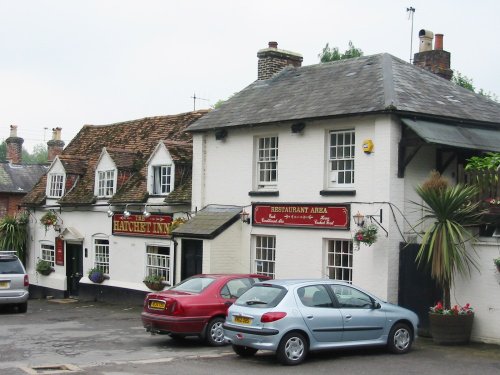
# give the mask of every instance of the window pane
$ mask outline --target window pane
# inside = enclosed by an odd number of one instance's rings
[[[328,240],[326,259],[327,262],[326,267],[326,273],[329,278],[351,282],[352,282],[352,272],[353,266],[352,262],[353,256],[353,248],[352,241],[340,240]]]

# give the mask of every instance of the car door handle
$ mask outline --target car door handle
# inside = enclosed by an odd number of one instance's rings
[[[313,315],[309,315],[305,317],[308,319],[313,319]]]
[[[346,315],[345,318],[345,320],[351,320],[352,318],[352,316],[350,315]]]

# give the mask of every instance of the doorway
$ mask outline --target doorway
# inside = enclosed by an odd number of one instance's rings
[[[66,266],[67,286],[67,291],[70,297],[77,297],[79,294],[79,282],[83,275],[83,248],[82,244],[76,243],[70,243],[66,242],[66,258],[67,262]]]
[[[181,272],[181,280],[194,275],[202,273],[203,249],[203,240],[189,240],[183,239],[182,242]]]

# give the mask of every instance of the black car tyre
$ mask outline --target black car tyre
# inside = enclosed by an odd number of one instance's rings
[[[403,323],[396,323],[392,328],[389,334],[388,341],[387,345],[390,352],[397,354],[404,354],[408,352],[411,348],[413,340],[412,332],[407,324]]]
[[[238,355],[242,357],[250,357],[254,355],[259,350],[257,349],[245,346],[236,345],[232,345],[233,351]]]
[[[225,320],[226,319],[218,317],[214,318],[208,323],[206,331],[206,340],[209,345],[214,346],[221,346],[225,344],[223,327],[222,326]]]
[[[276,352],[276,355],[279,362],[284,365],[297,365],[303,362],[307,356],[308,350],[308,343],[305,338],[303,334],[296,332],[292,332],[285,335],[280,342],[280,343]]]
[[[17,308],[19,313],[25,313],[27,312],[28,304],[27,302],[19,304],[18,303]]]

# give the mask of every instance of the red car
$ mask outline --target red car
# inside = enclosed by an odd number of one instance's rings
[[[174,338],[181,338],[187,336],[198,336],[207,341],[208,345],[219,346],[224,344],[224,334],[222,326],[225,320],[227,309],[233,302],[256,282],[271,279],[266,276],[254,274],[203,274],[193,276],[184,280],[170,289],[160,292],[148,294],[144,301],[143,311],[141,315],[143,325],[148,332],[164,334],[168,334]]]

